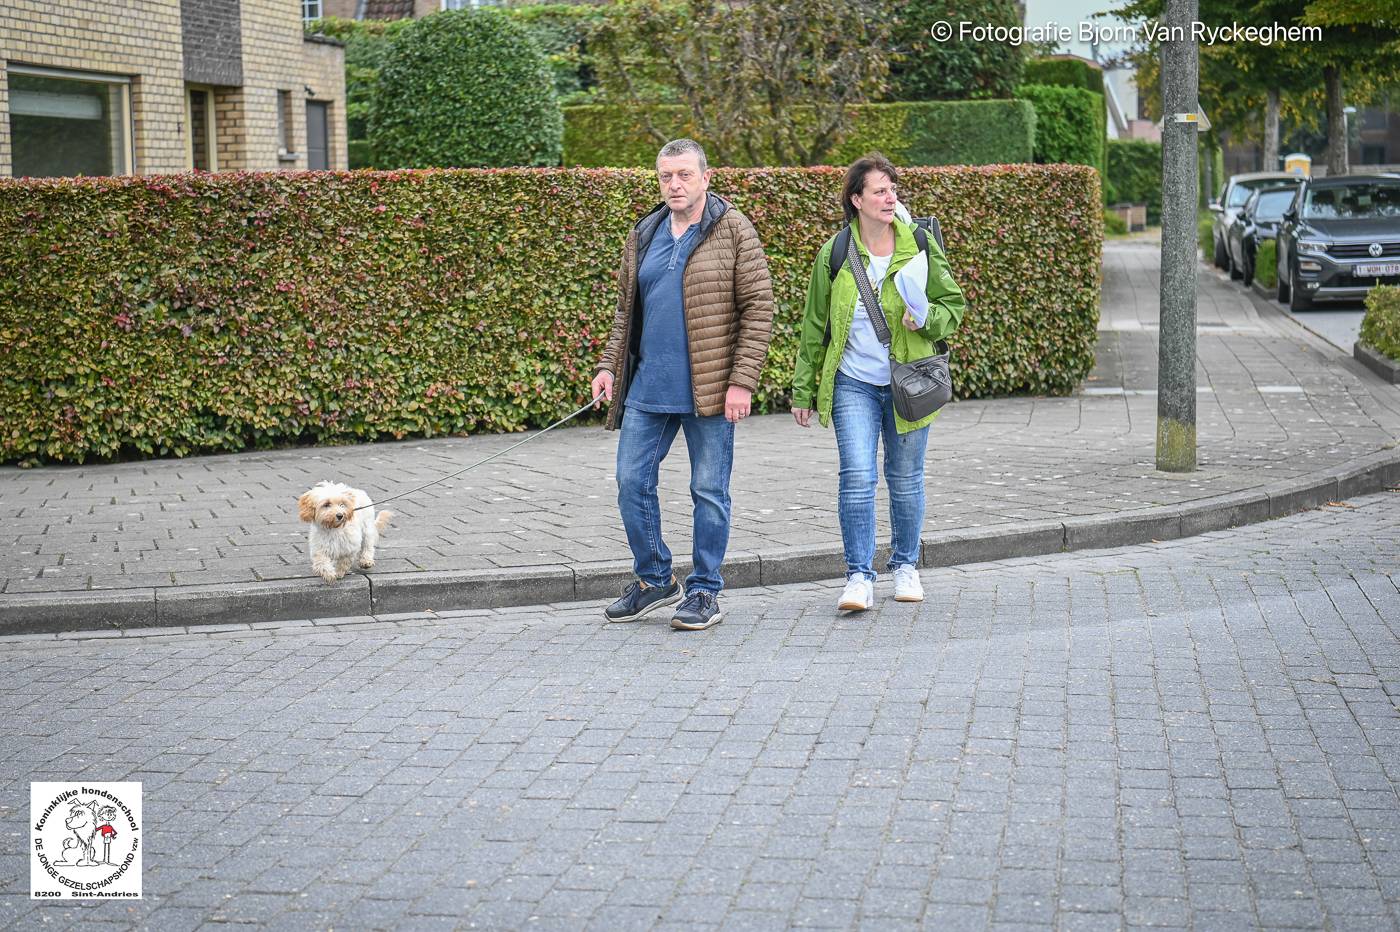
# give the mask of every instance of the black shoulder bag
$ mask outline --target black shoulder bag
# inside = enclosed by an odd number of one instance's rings
[[[937,411],[951,399],[951,379],[949,369],[949,350],[945,341],[937,341],[938,354],[906,363],[896,362],[892,346],[892,337],[878,299],[868,278],[853,236],[847,239],[847,262],[853,273],[862,301],[875,328],[877,337],[889,352],[891,392],[896,413],[905,421],[916,422]]]

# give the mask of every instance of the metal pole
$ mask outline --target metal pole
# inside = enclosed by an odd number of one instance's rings
[[[1195,375],[1196,345],[1197,206],[1197,122],[1178,122],[1176,115],[1198,112],[1198,47],[1190,29],[1198,14],[1198,0],[1167,0],[1165,22],[1169,37],[1162,45],[1163,167],[1160,284],[1160,311],[1156,466],[1166,472],[1189,472],[1196,468],[1196,398]]]

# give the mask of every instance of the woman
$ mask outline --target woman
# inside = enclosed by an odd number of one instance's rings
[[[837,607],[856,612],[874,605],[875,496],[877,442],[883,437],[885,478],[889,494],[892,530],[890,568],[894,575],[896,600],[917,602],[924,598],[917,568],[925,506],[924,465],[928,428],[936,413],[915,423],[906,422],[895,413],[889,385],[889,350],[879,341],[848,260],[832,278],[830,270],[833,236],[817,254],[808,293],[794,376],[792,411],[798,426],[809,427],[814,408],[824,426],[834,421],[840,462],[839,513],[848,580]],[[935,239],[928,235],[926,265],[912,225],[897,198],[895,167],[880,153],[871,153],[853,163],[846,173],[841,198],[845,218],[889,330],[894,357],[901,363],[935,354],[935,343],[951,334],[960,324],[966,304]]]

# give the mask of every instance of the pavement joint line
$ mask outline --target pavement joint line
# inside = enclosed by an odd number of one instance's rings
[[[1068,518],[983,525],[986,529],[950,528],[924,535],[922,567],[947,567],[1090,549],[1104,549],[1177,539],[1268,520],[1400,486],[1400,450],[1391,442],[1385,448],[1325,469],[1253,489],[1186,503]],[[592,572],[575,565],[558,566],[537,585],[512,567],[479,571],[422,571],[409,580],[397,575],[395,604],[415,602],[415,609],[375,612],[373,577],[359,573],[366,582],[357,605],[339,596],[331,615],[309,617],[308,604],[327,586],[318,579],[278,580],[272,583],[232,585],[233,593],[202,598],[197,619],[159,611],[135,625],[122,625],[119,619],[106,619],[105,637],[150,637],[155,630],[213,633],[256,633],[255,622],[271,626],[299,623],[324,630],[349,624],[347,616],[399,619],[390,624],[411,625],[439,620],[452,612],[473,612],[543,604],[572,603],[605,598],[603,585],[616,578],[616,569],[606,565]],[[104,608],[90,598],[102,589],[0,597],[0,640],[12,635],[63,635],[93,629],[92,611]],[[839,578],[842,548],[837,544],[742,554],[731,567],[734,588],[779,585]],[[71,596],[85,596],[84,613],[75,617],[68,607]],[[182,589],[204,589],[204,583],[194,587],[169,586],[162,589],[177,597]],[[128,597],[110,607],[117,612],[133,607]],[[285,603],[286,622],[274,616]],[[279,593],[293,596],[278,603]],[[121,597],[124,590],[107,590]]]

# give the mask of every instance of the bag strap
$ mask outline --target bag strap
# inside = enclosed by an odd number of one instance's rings
[[[850,266],[864,305],[880,342],[885,345],[893,357],[892,336],[885,320],[882,308],[867,275],[853,236],[847,238],[847,261]]]

